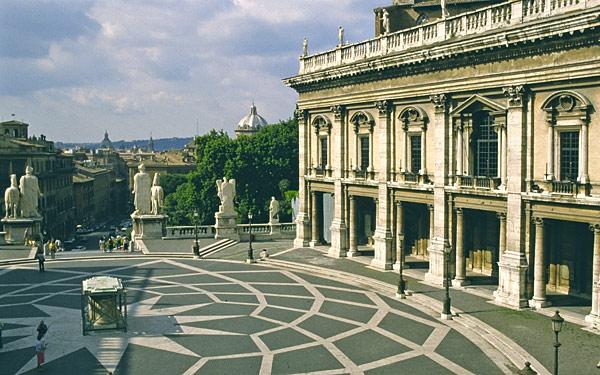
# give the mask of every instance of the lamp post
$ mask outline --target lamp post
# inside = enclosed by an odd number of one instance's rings
[[[398,241],[402,241],[400,246],[399,249],[400,253],[399,258],[399,277],[398,286],[396,294],[397,297],[401,299],[405,299],[406,298],[405,289],[405,282],[403,278],[403,274],[404,252],[404,242],[403,238],[398,238]]]
[[[554,371],[554,375],[558,375],[559,364],[558,363],[559,348],[561,345],[558,340],[558,337],[564,323],[564,319],[559,315],[559,311],[557,310],[554,315],[551,319],[552,324],[552,328],[555,334],[555,340],[554,344],[555,352]]]
[[[199,251],[198,230],[198,221],[199,215],[196,209],[193,214],[194,220],[195,229],[194,232],[195,236],[195,240],[193,246],[193,248],[194,258],[199,259],[200,257]]]
[[[441,318],[447,320],[452,320],[451,307],[451,301],[449,293],[449,286],[450,282],[449,277],[449,257],[451,252],[451,248],[449,246],[445,246],[443,251],[444,255],[444,276],[445,290],[445,294],[443,302],[443,309],[441,314]]]
[[[253,215],[250,211],[248,214],[249,224],[249,242],[248,253],[246,263],[255,263],[255,261],[253,257],[252,240],[252,221]]]

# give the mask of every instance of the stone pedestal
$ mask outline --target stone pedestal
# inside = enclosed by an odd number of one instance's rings
[[[432,284],[443,286],[445,286],[446,279],[445,275],[446,273],[446,269],[444,260],[445,254],[444,255],[445,250],[449,248],[450,244],[446,241],[435,238],[429,242],[430,244],[428,249],[429,255],[429,271],[425,275],[425,281]]]
[[[303,212],[299,212],[296,221],[296,237],[294,241],[294,248],[306,247],[310,246],[309,245],[309,233],[310,235],[309,219],[307,214]]]
[[[589,325],[590,327],[600,331],[600,313],[598,313],[600,310],[600,282],[598,282],[593,285],[592,296],[592,306],[590,314],[585,316],[585,320]]]
[[[278,220],[277,221],[273,221],[269,223],[270,231],[270,238],[273,240],[281,239],[282,238],[281,231],[281,225]]]
[[[5,218],[1,220],[5,233],[4,238],[7,244],[24,244],[24,239],[25,233],[27,230],[29,238],[36,238],[40,233],[42,217],[39,218]]]
[[[132,240],[157,239],[161,239],[166,233],[166,223],[167,215],[139,215],[135,213],[131,215],[133,225],[132,236]]]
[[[235,241],[239,241],[239,235],[237,229],[237,213],[230,213],[230,214],[218,212],[215,215],[216,224],[215,222],[215,239],[224,238],[230,239]]]
[[[501,260],[498,264],[499,270],[499,283],[498,288],[494,293],[494,300],[498,303],[517,308],[524,308],[528,307],[528,301],[526,297],[526,279],[527,263],[524,254],[508,251],[502,255]]]

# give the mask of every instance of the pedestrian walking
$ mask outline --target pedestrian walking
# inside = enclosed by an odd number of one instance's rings
[[[35,259],[39,260],[38,261],[39,272],[45,272],[45,269],[44,264],[45,260],[44,251],[42,245],[38,243],[38,248],[36,254]]]
[[[55,260],[56,251],[56,247],[55,243],[53,239],[51,239],[48,244],[48,251],[49,249],[51,259]]]
[[[41,368],[45,361],[45,355],[46,345],[45,338],[42,336],[38,335],[36,338],[35,344],[35,348],[37,359],[37,368]]]
[[[106,238],[102,237],[101,238],[99,241],[99,247],[100,251],[105,252],[105,239]]]
[[[55,246],[57,251],[63,251],[62,244],[60,240],[58,238],[55,242]]]

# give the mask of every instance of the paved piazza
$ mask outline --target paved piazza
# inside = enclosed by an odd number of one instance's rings
[[[314,372],[324,374],[364,373],[371,374],[395,374],[411,372],[417,374],[494,374],[506,372],[502,364],[498,364],[464,336],[429,314],[416,308],[407,300],[399,300],[332,280],[303,273],[235,262],[182,259],[107,260],[47,263],[46,273],[39,273],[33,266],[25,265],[0,268],[0,316],[4,324],[4,348],[0,350],[0,373],[5,374],[36,373],[34,351],[34,330],[41,318],[49,327],[44,374],[192,374],[282,374]],[[129,332],[104,332],[81,336],[80,286],[83,279],[101,273],[122,278],[127,289]]]

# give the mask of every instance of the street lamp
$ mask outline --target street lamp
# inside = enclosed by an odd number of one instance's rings
[[[249,242],[248,253],[246,263],[255,263],[255,261],[253,257],[252,240],[252,221],[253,215],[250,211],[248,214],[249,224]]]
[[[451,307],[451,301],[449,293],[449,286],[450,282],[449,271],[449,259],[451,252],[451,246],[445,246],[443,251],[444,257],[444,272],[445,294],[443,302],[443,309],[441,314],[441,318],[447,320],[452,320]]]
[[[196,209],[193,214],[194,220],[195,229],[194,232],[195,236],[195,240],[193,246],[193,248],[194,258],[199,259],[200,257],[199,251],[198,230],[198,221],[199,215]]]
[[[402,241],[399,247],[400,254],[399,259],[400,259],[399,264],[399,277],[398,286],[396,294],[397,297],[401,299],[405,299],[406,298],[405,289],[405,282],[403,278],[403,274],[404,252],[404,242],[403,238],[398,238],[398,241]]]
[[[552,328],[555,334],[555,341],[554,346],[555,350],[554,373],[554,375],[558,375],[559,371],[557,370],[559,369],[558,360],[559,348],[561,345],[558,340],[559,333],[561,332],[564,321],[564,319],[559,315],[559,311],[557,310],[554,315],[551,319],[552,324]]]

